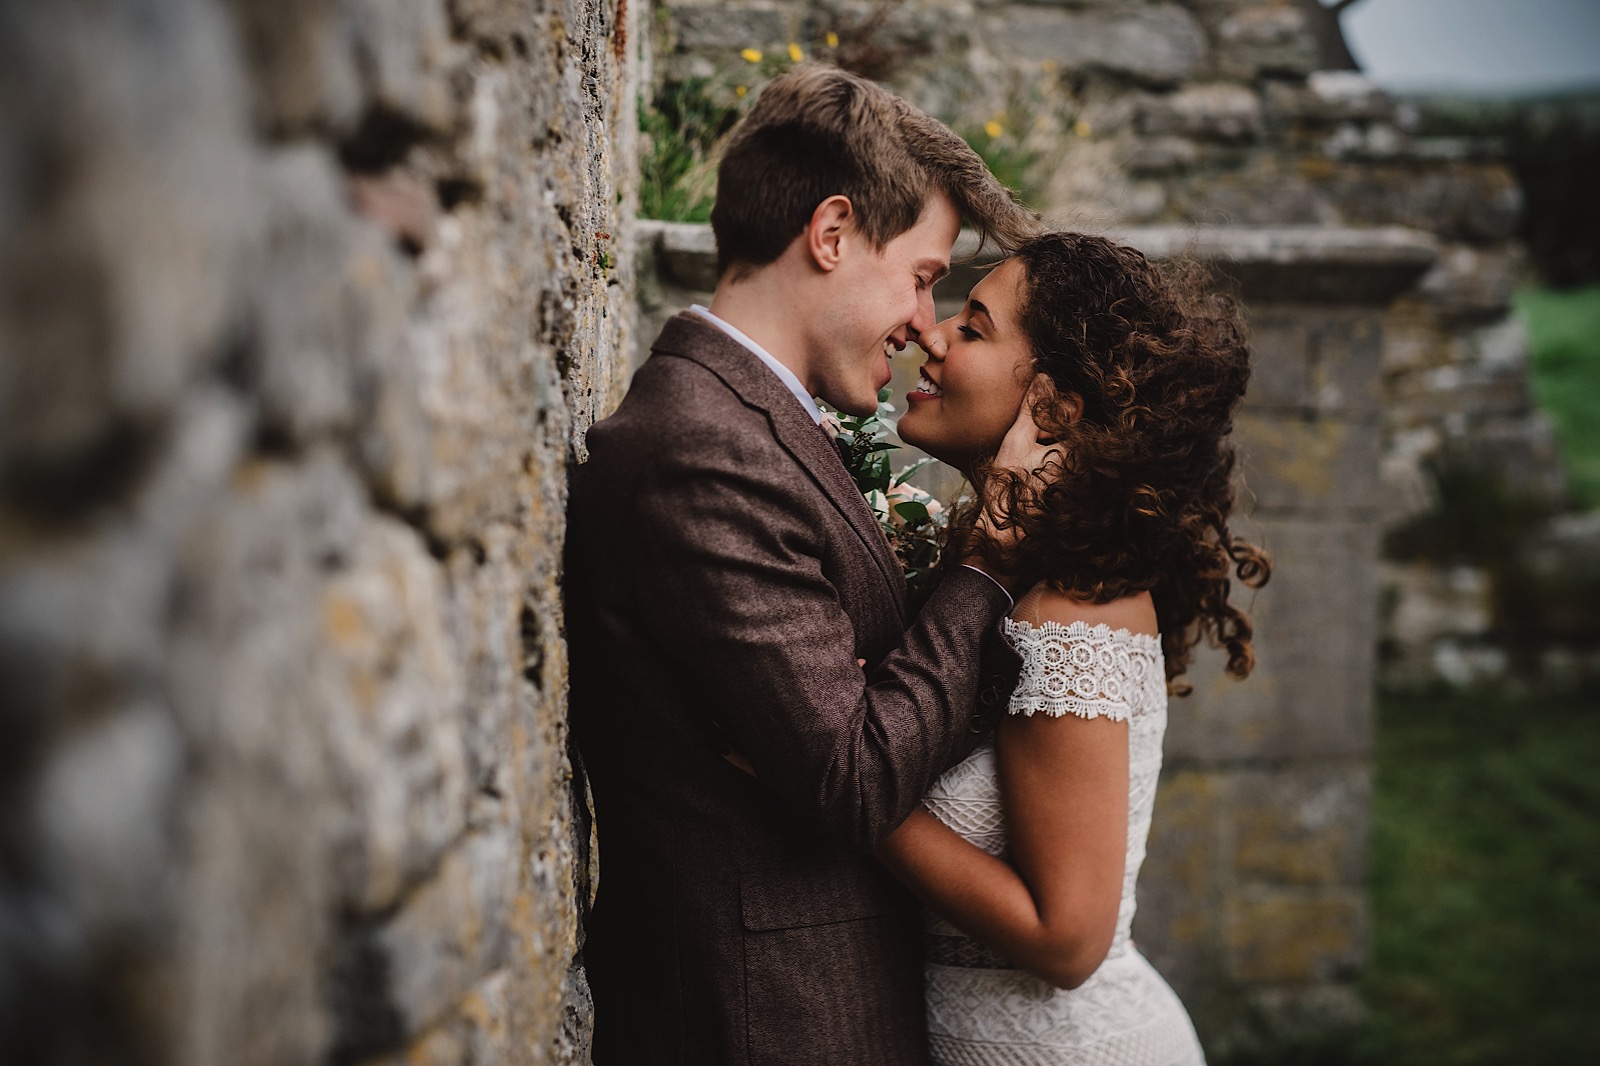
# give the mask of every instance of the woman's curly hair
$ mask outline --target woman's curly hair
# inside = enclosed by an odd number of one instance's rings
[[[974,476],[997,515],[996,536],[974,529],[975,512],[959,521],[973,551],[1030,584],[1041,581],[1076,598],[1103,604],[1140,590],[1152,592],[1169,683],[1186,673],[1194,646],[1203,635],[1228,651],[1227,673],[1244,678],[1254,665],[1249,616],[1229,603],[1231,576],[1256,589],[1270,577],[1271,561],[1262,549],[1230,533],[1235,455],[1229,435],[1250,374],[1248,345],[1236,301],[1211,289],[1209,276],[1197,263],[1154,265],[1136,250],[1096,236],[1057,231],[1028,240],[1013,254],[1023,264],[1021,323],[1033,350],[1035,371],[1047,374],[1055,390],[1035,402],[1036,423],[1059,444],[1059,459],[1028,475],[980,467]],[[1072,419],[1069,394],[1082,400],[1082,416]]]

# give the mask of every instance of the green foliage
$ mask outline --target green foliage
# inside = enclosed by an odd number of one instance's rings
[[[1534,390],[1541,406],[1555,420],[1568,466],[1569,483],[1574,502],[1582,508],[1600,507],[1600,285],[1568,292],[1537,288],[1524,289],[1517,296],[1516,305],[1528,327],[1532,358]]]
[[[740,114],[737,104],[726,101],[708,79],[692,79],[664,87],[650,106],[640,107],[640,132],[645,135],[641,155],[640,213],[643,217],[672,221],[707,222],[715,196],[714,145],[732,126]]]
[[[1600,1019],[1593,1002],[1600,975],[1600,807],[1600,690],[1559,693],[1391,692],[1379,697],[1371,855],[1372,953],[1361,989],[1367,1016],[1351,1029],[1283,1034],[1214,1060],[1218,1066],[1495,1066],[1589,1062],[1600,1043]]]
[[[1463,693],[1391,693],[1380,700],[1372,847],[1373,956],[1364,991],[1372,1013],[1370,1037],[1388,1049],[1378,1060],[1402,1066],[1476,1066],[1587,1061],[1600,1044],[1600,1019],[1592,999],[1600,981],[1600,822],[1600,691],[1574,694],[1522,696]]]
[[[1040,153],[1028,144],[1026,138],[1015,131],[1008,114],[982,126],[962,128],[961,134],[1000,183],[1013,190],[1023,203],[1038,203],[1041,191],[1037,177]]]
[[[834,440],[844,462],[879,523],[903,569],[909,587],[914,593],[925,591],[937,569],[948,519],[941,507],[922,491],[907,484],[913,474],[933,461],[924,457],[895,472],[891,467],[891,455],[898,447],[890,438],[894,428],[890,388],[879,392],[877,410],[868,416],[830,415],[840,428]]]

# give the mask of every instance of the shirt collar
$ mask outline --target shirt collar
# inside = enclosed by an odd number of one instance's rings
[[[814,423],[820,424],[822,419],[820,408],[793,372],[781,363],[761,346],[737,328],[716,316],[702,305],[694,304],[690,309],[719,328],[761,360],[767,367],[771,369],[800,402]]]

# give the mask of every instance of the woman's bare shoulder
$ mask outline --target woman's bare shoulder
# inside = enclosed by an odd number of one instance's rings
[[[1035,625],[1053,621],[1065,625],[1076,621],[1090,626],[1104,625],[1113,630],[1125,630],[1133,634],[1157,635],[1158,627],[1153,601],[1149,592],[1134,593],[1103,604],[1077,598],[1041,583],[1036,585],[1017,602],[1011,616],[1015,620],[1028,622]]]

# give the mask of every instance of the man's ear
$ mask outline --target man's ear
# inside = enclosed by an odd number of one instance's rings
[[[854,233],[854,208],[848,197],[837,194],[827,198],[816,207],[803,235],[807,256],[824,272],[835,270],[842,258],[846,238]]]

